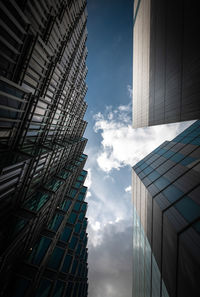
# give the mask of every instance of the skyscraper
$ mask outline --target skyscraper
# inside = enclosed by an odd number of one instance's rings
[[[87,297],[87,220],[85,216],[87,205],[84,201],[87,189],[83,184],[87,174],[83,168],[87,158],[83,152],[87,141],[83,136],[87,124],[83,119],[87,106],[84,100],[87,89],[85,81],[87,70],[85,62],[87,55],[86,42],[87,36],[86,23],[87,19],[86,0],[61,0],[29,1],[10,0],[0,2],[0,11],[1,15],[0,28],[0,140],[1,159],[0,170],[0,257],[1,291],[0,296],[26,296]]]
[[[200,269],[200,202],[199,198],[200,192],[200,121],[198,120],[183,132],[171,141],[166,141],[133,167],[133,200],[135,208],[134,213],[133,258],[133,297],[143,296],[168,297],[186,297],[190,296],[195,297],[199,297]]]
[[[134,30],[133,53],[133,127],[135,128],[182,121],[191,120],[200,118],[200,103],[199,99],[200,91],[200,49],[199,34],[200,22],[199,20],[197,2],[192,1],[146,0],[138,0],[134,2]]]

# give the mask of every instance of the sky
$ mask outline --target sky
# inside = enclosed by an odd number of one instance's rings
[[[88,237],[89,297],[130,297],[132,289],[132,219],[133,207],[131,201],[131,167],[163,142],[172,139],[191,123],[174,124],[138,129],[132,129],[132,23],[133,0],[88,0],[87,8],[88,12],[88,21],[87,25],[88,33],[87,47],[88,51],[87,65],[88,69],[87,81],[88,89],[86,100],[88,107],[85,118],[88,123],[85,136],[88,140],[85,152],[88,156],[86,167],[88,174],[86,184],[88,188],[87,198],[88,206],[87,216],[89,221],[88,228]]]

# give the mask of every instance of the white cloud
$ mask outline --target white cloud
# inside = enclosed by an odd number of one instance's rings
[[[132,187],[130,186],[132,185],[129,186],[125,188],[125,192],[131,192]]]
[[[92,179],[91,168],[88,168],[87,171],[88,173],[84,184],[88,189],[89,190],[91,186],[92,182]]]
[[[132,89],[131,85],[127,85],[127,89],[129,97],[132,98],[133,93],[133,89]]]
[[[95,121],[94,130],[96,133],[100,133],[102,140],[101,142],[102,146],[98,153],[97,162],[100,168],[104,171],[108,173],[113,169],[119,170],[121,168],[125,166],[132,166],[144,157],[163,142],[166,140],[170,140],[173,138],[185,128],[191,124],[188,122],[162,125],[145,128],[133,129],[132,126],[130,114],[130,104],[120,106],[112,112],[111,105],[106,109],[105,114],[99,113],[94,116]],[[111,119],[109,115],[111,111],[113,115]]]

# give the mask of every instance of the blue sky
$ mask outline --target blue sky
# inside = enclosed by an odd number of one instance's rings
[[[132,215],[131,192],[131,166],[132,166],[164,141],[171,139],[189,125],[188,123],[168,125],[134,130],[132,126],[132,109],[131,105],[132,95],[132,0],[88,0],[88,39],[87,43],[88,51],[87,65],[88,69],[87,81],[88,89],[86,97],[88,108],[85,118],[88,122],[88,126],[85,135],[89,139],[85,152],[89,155],[86,167],[89,173],[87,181],[88,191],[88,210],[87,214],[89,221],[88,229],[89,239],[88,245],[89,251],[89,297],[130,297],[132,285]]]

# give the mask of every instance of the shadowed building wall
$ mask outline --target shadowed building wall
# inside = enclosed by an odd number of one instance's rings
[[[0,255],[1,292],[0,296],[16,296],[70,297],[87,296],[87,221],[85,217],[87,205],[84,201],[87,189],[83,184],[87,174],[83,169],[87,157],[83,152],[87,141],[83,136],[87,124],[83,119],[87,106],[84,100],[87,90],[85,80],[87,72],[86,62],[87,52],[86,46],[87,32],[86,28],[87,14],[85,0],[29,1],[8,0],[0,2],[0,12],[1,16],[0,27],[0,148],[1,155],[0,168]]]
[[[199,33],[200,23],[198,15],[197,1],[174,1],[166,0],[162,1],[156,0],[139,0],[134,2],[134,30],[133,53],[133,128],[190,120],[200,119],[200,50]]]

